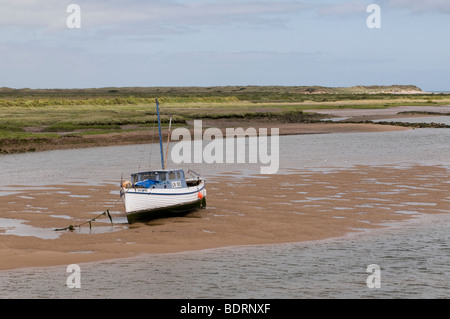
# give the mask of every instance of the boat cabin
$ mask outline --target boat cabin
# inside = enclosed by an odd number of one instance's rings
[[[136,188],[156,188],[161,189],[183,188],[187,187],[184,171],[180,169],[174,170],[165,170],[151,171],[136,173],[131,175],[132,179],[132,185]]]

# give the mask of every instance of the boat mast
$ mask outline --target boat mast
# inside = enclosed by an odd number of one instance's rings
[[[164,165],[164,169],[167,169],[168,150],[169,150],[170,135],[171,127],[172,117],[171,115],[169,122],[168,136],[167,141],[166,151],[166,155]]]
[[[164,169],[164,159],[162,143],[161,126],[160,116],[159,109],[159,105],[158,100],[159,99],[155,98],[156,104],[157,116],[158,120],[159,134],[160,152],[161,156],[161,161],[162,169]]]

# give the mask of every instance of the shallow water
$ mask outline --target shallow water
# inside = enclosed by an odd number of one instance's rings
[[[350,168],[356,165],[372,165],[376,166],[393,165],[399,168],[414,165],[441,165],[449,167],[450,161],[450,129],[414,129],[405,131],[370,133],[355,133],[312,135],[290,136],[280,139],[280,160],[282,169],[293,168],[305,168],[313,170],[341,169]]]
[[[285,173],[292,169],[304,168],[314,170],[344,169],[359,165],[396,165],[400,167],[408,165],[439,165],[450,166],[450,129],[415,129],[405,131],[370,133],[350,133],[280,136],[279,155],[279,173]],[[136,145],[103,147],[68,150],[61,150],[33,153],[0,155],[1,170],[0,175],[1,184],[0,191],[8,193],[18,188],[13,185],[24,185],[28,187],[34,187],[58,185],[100,185],[118,183],[122,176],[127,179],[129,174],[137,170],[160,169],[159,145],[152,145]],[[261,166],[267,166],[261,162],[253,163],[209,164],[203,163],[173,164],[169,156],[168,167],[179,167],[185,169],[191,169],[206,177],[230,175],[243,177],[252,174],[259,174]]]
[[[45,239],[54,239],[59,237],[59,233],[56,232],[51,229],[41,228],[35,227],[28,225],[22,224],[27,221],[25,220],[0,218],[0,235],[28,236],[40,238]]]
[[[102,262],[81,264],[80,288],[67,288],[66,281],[69,275],[66,266],[24,269],[0,272],[0,285],[3,298],[243,298],[436,298],[450,298],[450,243],[449,239],[450,213],[440,216],[424,216],[409,222],[390,226],[389,230],[376,230],[366,234],[314,242],[225,248],[193,252],[146,256]],[[369,288],[366,281],[371,273],[367,272],[367,267],[373,264],[380,266],[380,288]]]
[[[413,216],[412,222],[398,224],[386,230],[370,231],[363,235],[316,242],[215,249],[206,251],[161,255],[151,255],[105,262],[81,264],[82,285],[81,289],[70,289],[65,285],[68,274],[65,267],[33,268],[0,272],[1,298],[360,298],[449,298],[450,248],[449,239],[450,215],[445,213],[434,215],[421,214],[430,205],[413,199],[396,213]],[[450,129],[417,129],[397,132],[306,135],[280,137],[280,173],[288,173],[293,169],[327,172],[346,169],[355,169],[358,165],[393,166],[401,169],[412,165],[439,166],[450,168]],[[120,180],[120,174],[134,171],[137,167],[148,168],[149,145],[133,145],[0,156],[2,186],[0,195],[13,192],[22,185],[45,189],[60,185],[101,185],[115,183]],[[185,166],[201,173],[206,177],[219,176],[235,176],[242,177],[259,172],[259,164],[193,164]],[[381,266],[381,289],[369,289],[365,281],[369,275],[366,270],[371,263]],[[0,219],[0,231],[5,232],[20,228],[21,222]],[[423,185],[419,179],[416,186],[405,185],[419,194],[433,185]],[[158,163],[157,146],[152,146],[153,163]],[[307,204],[312,205],[319,200],[320,196],[309,196]],[[378,194],[369,205],[376,205],[376,199],[384,195]],[[336,195],[345,190],[336,189]],[[336,211],[348,209],[343,206]],[[402,185],[394,185],[400,190]]]

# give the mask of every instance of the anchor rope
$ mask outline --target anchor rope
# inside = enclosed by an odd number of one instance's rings
[[[91,219],[81,223],[82,224],[76,225],[70,225],[64,228],[58,228],[53,230],[56,231],[64,231],[68,230],[72,231],[75,230],[75,227],[80,227],[86,224],[89,224],[90,229],[92,229],[92,222],[96,221],[96,219],[104,215],[106,215],[109,219],[112,225],[113,225],[113,222],[109,209],[106,209],[104,212],[98,215]],[[110,207],[114,207],[117,203],[120,200],[116,200],[112,206]]]

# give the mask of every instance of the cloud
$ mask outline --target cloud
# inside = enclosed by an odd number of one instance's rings
[[[282,15],[291,15],[311,6],[297,1],[278,1],[274,0],[258,1],[216,1],[212,0],[206,1],[149,1],[135,0],[131,1],[121,0],[104,1],[96,0],[72,0],[81,7],[82,25],[86,27],[94,27],[153,24],[160,25],[164,24],[182,26],[215,25],[229,24],[234,22],[249,23],[261,23],[261,21],[269,21]],[[39,27],[49,29],[61,29],[66,27],[66,20],[69,14],[66,10],[68,4],[57,0],[1,0],[0,5],[0,26]]]
[[[346,1],[336,4],[323,4],[317,11],[320,16],[328,16],[347,17],[356,15],[360,15],[365,12],[369,3],[367,1],[359,0],[352,1]]]
[[[136,32],[150,28],[157,28],[161,33],[188,32],[195,28],[206,26],[247,25],[277,27],[283,27],[290,21],[297,18],[299,14],[307,12],[314,12],[319,16],[351,17],[364,13],[369,3],[376,3],[387,9],[393,8],[415,13],[429,13],[450,14],[450,1],[446,0],[350,0],[338,1],[324,0],[320,1],[304,0],[247,0],[243,1],[195,0],[155,0],[151,1],[137,0],[73,0],[69,1],[51,0],[1,0],[0,5],[0,27],[15,27],[38,28],[51,32],[57,32],[66,28],[66,20],[69,14],[65,10],[70,3],[75,3],[81,6],[82,26],[87,28],[112,29],[132,29]]]
[[[427,14],[431,13],[436,14],[450,14],[450,0],[352,0],[340,1],[337,3],[331,3],[331,0],[327,0],[324,2],[318,3],[315,9],[318,15],[323,17],[332,16],[343,18],[347,18],[359,16],[366,13],[367,6],[370,4],[379,4],[382,10],[399,10],[405,12],[417,14]]]
[[[386,4],[393,8],[404,9],[414,13],[429,13],[450,14],[450,1],[446,0],[387,0]]]
[[[168,44],[173,38],[184,42],[177,35],[188,35],[187,39],[196,34],[208,33],[212,30],[219,36],[250,29],[258,31],[284,29],[303,12],[310,10],[314,6],[303,1],[289,0],[247,0],[243,1],[195,0],[72,0],[68,1],[52,0],[1,0],[0,5],[0,43],[24,43],[37,42],[44,46],[50,46],[58,44],[79,48],[84,47],[92,51],[106,52],[121,43],[118,50],[137,49],[140,44],[161,43]],[[67,28],[66,21],[70,14],[66,10],[70,3],[79,4],[81,11],[81,29],[74,30]]]
[[[0,2],[0,26],[31,27],[47,27],[53,24],[56,20],[65,21],[65,17],[57,12],[65,13],[65,6],[61,6],[61,2],[56,0],[41,1],[25,0],[12,1],[10,0],[5,0]]]

